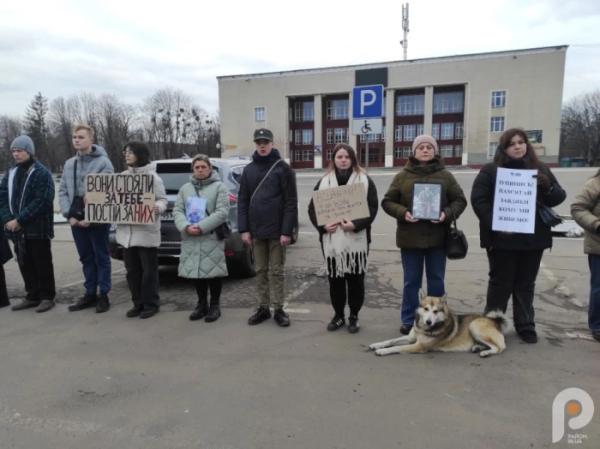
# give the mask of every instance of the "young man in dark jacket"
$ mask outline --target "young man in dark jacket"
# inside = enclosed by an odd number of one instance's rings
[[[291,242],[293,231],[298,219],[295,173],[281,157],[278,150],[273,147],[273,135],[270,130],[262,128],[254,131],[254,139],[256,150],[253,155],[253,161],[245,167],[240,182],[238,201],[238,229],[245,244],[253,246],[256,264],[257,282],[259,297],[258,308],[248,320],[248,325],[256,325],[271,317],[270,302],[274,307],[274,318],[278,325],[283,327],[290,326],[289,315],[283,310],[285,249]]]
[[[0,184],[0,219],[7,235],[14,243],[19,267],[25,284],[26,298],[20,303],[13,306],[11,310],[20,310],[36,307],[36,312],[46,312],[55,306],[55,284],[51,248],[51,240],[54,236],[53,223],[54,182],[51,174],[44,165],[34,159],[35,149],[33,141],[28,136],[22,135],[13,140],[10,149],[16,165],[5,175]]]

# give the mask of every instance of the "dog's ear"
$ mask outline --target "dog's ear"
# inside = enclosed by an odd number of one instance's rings
[[[419,289],[419,301],[422,301],[426,296],[423,290],[424,289]]]
[[[447,295],[445,292],[444,294],[440,299],[441,304],[446,305],[447,305]]]

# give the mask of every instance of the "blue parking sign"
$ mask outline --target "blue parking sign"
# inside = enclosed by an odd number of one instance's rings
[[[379,118],[383,116],[383,85],[371,85],[367,86],[358,86],[353,88],[353,119],[370,118]]]

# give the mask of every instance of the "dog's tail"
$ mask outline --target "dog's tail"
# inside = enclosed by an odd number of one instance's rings
[[[498,327],[501,333],[505,334],[508,331],[509,323],[504,313],[499,310],[493,310],[485,314],[485,316],[493,321]]]

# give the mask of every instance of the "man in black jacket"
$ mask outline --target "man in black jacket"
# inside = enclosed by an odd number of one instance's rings
[[[254,131],[254,139],[256,150],[253,155],[253,161],[245,167],[240,182],[238,201],[238,229],[245,244],[253,246],[256,264],[257,282],[259,301],[257,310],[248,320],[248,325],[256,325],[271,317],[270,302],[274,308],[274,319],[279,326],[285,327],[290,325],[289,315],[283,310],[284,294],[284,277],[285,249],[291,242],[293,231],[298,219],[295,173],[281,157],[279,151],[273,147],[273,135],[270,130],[262,128]]]

